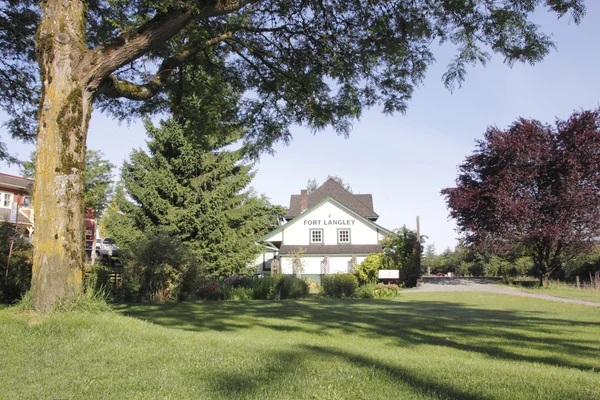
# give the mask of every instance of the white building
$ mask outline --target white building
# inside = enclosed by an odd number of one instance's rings
[[[306,190],[302,190],[300,195],[291,195],[289,211],[285,216],[286,223],[261,238],[265,245],[265,253],[261,255],[257,261],[258,272],[262,274],[270,274],[272,259],[280,260],[282,274],[293,274],[292,259],[301,248],[304,252],[302,256],[303,266],[302,276],[320,281],[320,275],[350,271],[353,259],[360,264],[369,254],[382,252],[380,241],[391,232],[375,223],[379,216],[373,209],[373,200],[371,194],[352,194],[332,178],[329,179],[309,195]]]

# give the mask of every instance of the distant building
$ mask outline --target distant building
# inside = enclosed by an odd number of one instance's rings
[[[8,222],[24,229],[22,233],[31,239],[33,234],[34,219],[32,202],[33,180],[31,179],[0,173],[0,221]]]
[[[280,263],[280,273],[293,274],[292,260],[296,252],[300,249],[304,251],[302,258],[304,266],[302,276],[320,281],[321,275],[347,272],[351,270],[353,262],[360,263],[371,253],[378,253],[382,251],[380,241],[391,232],[375,223],[379,216],[374,210],[372,194],[352,194],[333,179],[329,179],[309,195],[305,189],[298,195],[291,195],[290,206],[283,225],[264,236],[261,240],[265,246],[265,251],[257,260],[256,266],[260,274],[270,274],[274,259]]]
[[[24,228],[23,232],[31,242],[33,238],[34,228],[34,212],[32,200],[33,186],[34,180],[2,173],[0,173],[0,221],[5,221],[19,227]],[[89,253],[94,245],[96,229],[96,216],[95,210],[86,208],[85,215],[86,247]]]

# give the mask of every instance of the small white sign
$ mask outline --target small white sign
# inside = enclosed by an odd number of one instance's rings
[[[380,270],[379,269],[378,274],[379,279],[399,279],[399,270]]]

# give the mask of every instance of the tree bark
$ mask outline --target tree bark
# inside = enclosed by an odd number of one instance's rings
[[[42,83],[42,98],[38,115],[39,121],[34,191],[34,257],[31,292],[36,309],[49,312],[61,299],[74,296],[82,289],[82,272],[85,256],[84,201],[84,175],[87,128],[92,109],[91,104],[92,97],[74,72],[85,51],[85,16],[83,3],[79,1],[48,0],[44,4],[43,16],[37,34],[36,45]]]
[[[181,7],[156,16],[132,31],[126,32],[109,45],[90,50],[85,46],[86,6],[83,0],[47,0],[42,3],[43,11],[36,39],[36,48],[42,86],[42,95],[38,117],[37,153],[34,189],[34,219],[35,223],[33,268],[31,291],[36,310],[49,311],[62,299],[72,297],[82,290],[82,280],[85,257],[84,198],[84,175],[87,134],[94,96],[98,94],[99,85],[117,69],[169,40],[194,19],[205,18],[231,13],[258,0],[227,0],[207,1],[201,12],[197,13],[183,3]],[[133,92],[156,86],[154,82],[141,86],[118,81],[121,91],[113,97],[128,97],[122,86],[130,86]],[[206,42],[203,46],[215,44],[232,36],[227,33]],[[145,100],[155,95],[162,89],[161,85],[146,96],[130,96],[137,100]],[[159,71],[160,84],[164,84],[166,70]],[[183,62],[193,52],[187,49],[179,63]]]

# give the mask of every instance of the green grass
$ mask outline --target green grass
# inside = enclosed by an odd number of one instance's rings
[[[487,293],[415,293],[392,300],[328,300],[177,303],[116,306],[118,313],[94,314],[79,312],[57,314],[46,317],[16,313],[10,309],[0,309],[0,398],[139,399],[297,399],[600,399],[600,315],[598,308]]]
[[[542,294],[553,296],[575,299],[597,302],[600,303],[600,290],[579,289],[561,284],[556,287],[544,288],[539,287],[537,288],[526,288],[516,287],[519,290],[531,293]],[[512,288],[515,288],[513,285]]]

